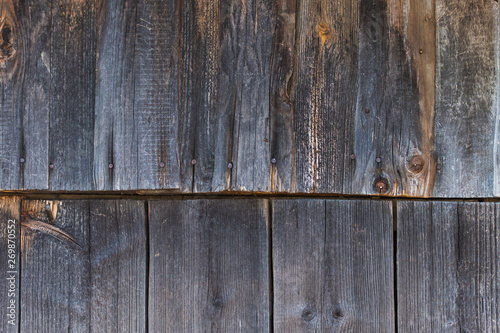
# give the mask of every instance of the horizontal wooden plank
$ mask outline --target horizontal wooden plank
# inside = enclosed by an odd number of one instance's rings
[[[268,202],[260,199],[246,200],[223,200],[149,201],[150,250],[149,301],[149,328],[151,332],[167,331],[178,332],[268,332],[270,327],[268,249]]]
[[[329,332],[395,332],[395,311],[393,285],[393,259],[392,220],[389,202],[381,201],[373,202],[365,201],[317,200],[296,199],[298,200],[273,200],[272,256],[273,260],[274,296],[274,328],[276,332],[310,332],[314,331]]]
[[[398,304],[398,329],[402,332],[494,332],[500,331],[499,312],[500,281],[498,267],[498,261],[500,257],[500,233],[497,224],[500,211],[500,205],[493,203],[421,202],[398,202],[397,274]]]

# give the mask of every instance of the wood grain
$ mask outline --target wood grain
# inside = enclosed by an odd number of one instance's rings
[[[90,201],[90,256],[90,281],[91,289],[90,332],[146,332],[147,268],[147,236],[145,206],[144,201],[126,200],[108,200],[104,201]]]
[[[377,1],[365,1],[360,9],[360,39],[359,88],[356,115],[354,160],[355,172],[352,189],[352,193],[361,194],[371,194],[375,193],[397,195],[428,196],[432,195],[436,168],[434,155],[434,128],[435,30],[435,5],[433,0],[415,2],[411,1]]]
[[[398,202],[398,248],[397,252],[398,328],[400,332],[415,332],[419,331],[434,332],[496,332],[500,330],[498,305],[499,287],[500,282],[498,278],[500,250],[499,244],[500,234],[496,225],[499,208],[498,204],[490,203],[424,202]]]
[[[0,318],[3,318],[0,322],[0,332],[11,333],[18,332],[20,301],[19,295],[20,281],[19,266],[20,256],[20,204],[20,199],[16,197],[0,197],[0,223],[1,227],[0,234],[0,277],[2,284],[0,291]]]
[[[317,200],[297,199],[299,200],[273,200],[273,220],[272,245],[274,288],[274,328],[276,332],[310,332],[314,331],[343,332],[395,332],[394,319],[392,220],[389,202],[379,201],[375,202],[365,201]]]
[[[497,20],[498,3],[494,1],[477,1],[465,4],[461,1],[449,0],[438,0],[436,4],[437,10],[437,46],[436,109],[435,129],[436,135],[436,150],[442,169],[437,175],[434,195],[438,197],[488,197],[493,195],[494,168],[494,150],[496,146],[495,122],[498,113],[496,99],[498,76],[496,53],[495,25]]]
[[[257,199],[253,200],[196,200],[174,201],[149,201],[150,247],[149,328],[153,333],[167,329],[173,332],[267,332],[270,326],[269,319],[268,222],[268,201]]]
[[[22,332],[88,332],[90,325],[90,308],[91,290],[90,285],[89,212],[88,201],[41,201],[23,201],[22,208],[22,213],[26,216],[24,221],[36,221],[47,229],[55,232],[49,233],[33,224],[23,224],[21,232],[21,323],[20,328]],[[64,237],[57,236],[61,231],[69,235],[74,242]]]
[[[24,53],[23,34],[19,25],[19,19],[20,9],[17,2],[4,0],[0,4],[0,189],[18,189],[22,187],[22,168],[19,161],[21,156],[22,144],[22,138],[20,130],[22,119],[20,111],[20,107],[22,99],[22,73],[24,57]]]
[[[95,55],[95,32],[96,28],[95,11],[95,1],[71,1],[53,0],[51,4],[50,73],[50,91],[49,144],[48,153],[49,163],[54,165],[53,169],[46,169],[49,174],[49,190],[71,190],[75,191],[92,189],[93,142],[94,126]]]

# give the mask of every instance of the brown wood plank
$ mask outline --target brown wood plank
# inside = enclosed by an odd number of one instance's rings
[[[496,332],[500,330],[500,312],[498,303],[500,286],[499,274],[500,242],[500,233],[496,225],[500,208],[498,204],[490,203],[424,202],[398,202],[398,247],[397,251],[398,329],[402,332]]]
[[[390,207],[390,202],[296,199],[298,200],[273,200],[273,235],[274,319],[274,328],[276,332],[311,332],[315,331],[342,332],[346,331],[359,332],[394,332],[395,319],[394,314],[392,221]]]
[[[15,197],[0,197],[0,280],[3,284],[0,288],[0,319],[0,332],[11,333],[18,332],[19,324],[19,298],[20,276],[19,271],[20,249],[20,199]]]
[[[355,171],[352,193],[361,194],[369,194],[376,193],[398,195],[427,196],[432,195],[436,166],[433,150],[433,142],[435,59],[435,7],[434,0],[418,1],[401,0],[392,2],[375,0],[365,2],[360,6],[360,21],[359,94],[356,115],[355,146],[352,161]]]
[[[248,200],[220,200],[149,201],[150,248],[149,328],[152,333],[167,329],[173,332],[267,332],[269,328],[269,317],[268,226],[268,201],[258,199]]]
[[[95,1],[75,1],[53,0],[51,4],[50,69],[50,98],[49,135],[49,147],[48,151],[49,163],[54,167],[49,169],[49,190],[92,190],[93,145],[94,139],[94,101],[96,57],[95,50],[95,33],[96,29],[95,10]],[[34,146],[25,149],[38,149]]]
[[[90,246],[91,297],[90,332],[146,332],[147,238],[145,207],[144,201],[126,200],[110,200],[106,201],[90,201]]]
[[[90,286],[89,211],[88,202],[82,201],[23,201],[22,212],[26,217],[22,223],[21,236],[21,332],[87,332],[90,326],[90,304],[91,290]]]
[[[493,195],[494,168],[494,150],[498,144],[495,131],[495,121],[498,113],[496,101],[498,78],[496,47],[498,43],[495,26],[498,19],[498,3],[494,1],[477,1],[464,3],[458,0],[437,0],[437,57],[435,138],[437,156],[443,168],[437,173],[434,195],[440,197],[488,197]]]
[[[22,18],[21,9],[16,1],[10,0],[4,0],[0,6],[0,31],[1,35],[0,52],[0,189],[19,189],[22,185],[22,170],[20,161],[22,145],[22,135],[19,130],[21,125],[22,118],[19,111],[22,99],[22,74],[25,50],[23,40],[25,36],[23,31],[19,22]]]

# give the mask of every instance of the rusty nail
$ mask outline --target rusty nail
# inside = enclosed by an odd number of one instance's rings
[[[159,164],[160,168],[164,168],[165,167],[165,163],[164,162],[160,162]]]
[[[377,157],[376,160],[377,163],[380,163],[381,162],[381,158],[379,157]]]
[[[20,158],[20,163],[24,163],[25,161],[25,159],[24,158]]]
[[[351,160],[354,160],[356,158],[355,154],[351,154],[350,157]]]
[[[227,167],[230,169],[234,168],[233,167],[233,164],[230,162],[229,162]]]
[[[196,165],[197,162],[196,159],[192,159],[191,162],[192,165]]]
[[[370,113],[370,109],[369,108],[365,108],[365,113],[368,114]]]
[[[271,158],[271,162],[272,164],[276,164],[276,158],[272,157],[274,158]]]
[[[416,174],[420,173],[423,169],[424,167],[424,161],[422,157],[418,155],[413,155],[408,161],[408,169],[412,172]]]
[[[376,178],[373,184],[373,190],[378,193],[383,194],[389,192],[389,182],[387,178],[381,176],[377,178]]]
[[[49,164],[49,169],[54,169],[54,164],[50,163],[52,164]]]
[[[109,163],[108,166],[109,169],[111,169],[115,166],[111,163]]]

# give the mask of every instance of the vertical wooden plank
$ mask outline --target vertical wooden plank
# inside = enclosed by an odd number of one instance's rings
[[[394,318],[392,221],[389,202],[314,200],[273,200],[273,251],[274,303],[274,327],[276,332],[307,332],[318,331],[341,332],[345,331],[362,332],[395,332]]]
[[[23,182],[20,187],[27,189],[49,189],[49,119],[51,107],[51,61],[52,45],[51,41],[52,35],[52,2],[48,0],[34,0],[19,2],[22,13],[21,25],[24,36],[23,42],[25,46],[23,68],[22,107],[21,111],[22,117],[22,145],[20,158],[24,158],[24,163],[21,163],[22,169]]]
[[[220,100],[218,104],[228,105],[234,116],[231,128],[232,139],[231,148],[233,169],[228,169],[231,173],[231,188],[240,191],[270,191],[270,168],[271,164],[269,114],[270,65],[274,19],[274,15],[270,15],[272,8],[272,1],[266,0],[246,0],[239,2],[225,0],[221,2],[221,8],[225,16],[221,17],[221,23],[223,27],[221,43],[221,71]],[[227,150],[227,145],[221,145],[222,141],[218,139],[215,149],[215,178],[227,174],[227,163],[221,163],[221,169],[217,168],[217,163],[221,150]],[[234,97],[234,103],[230,103],[223,98],[229,91]],[[229,11],[224,10],[228,6]],[[226,70],[231,66],[231,70]]]
[[[499,247],[500,233],[496,225],[499,209],[498,204],[490,203],[422,202],[399,202],[398,207],[398,248],[397,252],[398,308],[398,327],[401,332],[425,331],[430,332],[496,332],[500,329],[498,304],[500,279],[498,279],[500,251]]]
[[[291,97],[294,106],[295,124],[294,140],[295,144],[293,167],[292,190],[299,192],[324,192],[341,193],[351,185],[351,167],[349,158],[353,149],[353,111],[356,104],[358,77],[359,1],[335,1],[312,0],[299,2],[297,17],[293,82],[291,84]],[[276,161],[277,167],[280,161]]]
[[[293,169],[294,135],[294,109],[291,95],[292,91],[293,75],[297,75],[296,70],[297,63],[295,60],[295,54],[297,8],[297,4],[296,0],[279,0],[274,2],[275,6],[276,18],[272,48],[271,69],[270,98],[271,150],[271,158],[274,158],[271,170],[271,182],[272,190],[279,192],[291,190]]]
[[[91,295],[90,332],[146,332],[147,241],[145,206],[144,202],[132,200],[112,200],[107,201],[90,201],[90,215],[91,219],[90,230],[91,260],[90,270],[91,274]]]
[[[15,197],[1,197],[0,202],[0,280],[3,284],[0,288],[0,331],[8,333],[18,332],[19,324],[19,296],[20,276],[19,272],[20,246],[20,199]]]
[[[406,0],[386,1],[373,0],[365,2],[360,6],[360,31],[359,90],[356,114],[355,153],[352,158],[356,168],[352,193],[361,194],[378,193],[382,194],[424,196],[432,195],[436,167],[433,149],[434,102],[435,54],[435,5],[434,0],[414,2]]]
[[[138,188],[138,149],[137,128],[139,124],[134,113],[134,82],[136,21],[137,15],[137,1],[109,0],[100,2],[100,6],[96,9],[98,14],[97,19],[98,34],[97,39],[97,68],[95,114],[94,153],[94,187],[98,190],[125,190]]]
[[[89,207],[87,201],[24,201],[22,205],[22,212],[25,218],[22,223],[21,240],[21,332],[87,332],[90,326],[90,284],[89,276],[90,272],[89,251]]]
[[[94,119],[95,61],[95,1],[79,1],[55,0],[51,2],[52,9],[51,16],[51,50],[50,57],[51,79],[51,103],[49,123],[49,163],[54,167],[49,169],[49,190],[91,190],[92,182]]]
[[[458,0],[437,0],[437,55],[435,140],[438,158],[443,167],[436,177],[435,196],[446,197],[480,197],[491,196],[493,191],[495,120],[498,112],[496,101],[497,81],[496,52],[495,25],[498,18],[498,2],[485,0],[465,3]]]
[[[268,228],[268,201],[256,200],[199,200],[177,201],[149,201],[150,245],[149,327],[151,332],[163,331],[167,326],[171,332],[202,332],[206,331],[229,332],[264,332],[269,330],[269,315]]]
[[[20,131],[21,119],[19,112],[22,98],[22,75],[24,56],[23,32],[19,24],[20,9],[16,1],[5,0],[0,3],[0,189],[18,189],[22,183],[20,162],[22,142],[22,136]]]
[[[180,151],[181,178],[183,184],[191,184],[190,189],[196,192],[207,192],[221,185],[220,180],[214,179],[215,161],[215,148],[219,138],[222,145],[226,142],[224,132],[218,133],[218,129],[229,130],[224,127],[224,117],[218,119],[217,112],[217,101],[219,94],[219,78],[221,62],[220,47],[220,0],[198,0],[196,1],[183,1],[180,19],[182,23],[180,45],[181,60],[179,73],[180,77],[181,110],[180,115],[180,133],[182,145]],[[227,165],[224,160],[224,171]],[[222,122],[219,126],[218,121]]]

